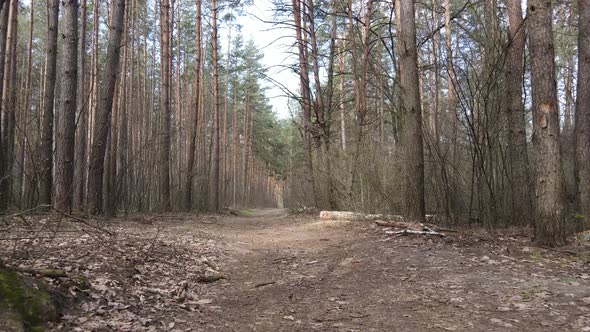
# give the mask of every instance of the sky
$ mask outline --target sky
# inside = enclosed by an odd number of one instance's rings
[[[296,62],[296,58],[289,53],[294,40],[293,32],[287,29],[282,28],[278,28],[271,23],[265,23],[273,20],[273,6],[271,0],[254,0],[253,5],[246,8],[244,16],[238,18],[238,22],[242,27],[242,32],[245,39],[252,39],[256,44],[264,55],[262,63],[268,70],[267,74],[270,78],[266,84],[268,88],[267,95],[275,113],[281,118],[285,119],[290,117],[288,106],[289,100],[284,91],[271,81],[278,82],[296,94],[298,87],[298,79],[294,72],[290,69],[286,69],[283,67],[292,65]]]

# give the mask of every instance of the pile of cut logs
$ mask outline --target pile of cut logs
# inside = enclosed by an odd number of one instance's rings
[[[408,235],[422,235],[443,237],[446,235],[440,231],[453,231],[447,229],[443,230],[433,225],[429,225],[421,223],[406,221],[402,216],[398,215],[372,214],[365,214],[356,212],[338,211],[322,211],[319,216],[321,220],[355,221],[372,221],[379,226],[386,227],[385,233],[389,235],[399,236]],[[427,216],[427,220],[433,218],[433,216]]]

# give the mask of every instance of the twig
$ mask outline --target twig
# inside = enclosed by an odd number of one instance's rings
[[[158,238],[162,228],[163,227],[159,226],[158,227],[155,235],[150,243],[149,249],[146,252],[144,256],[144,261],[145,263],[153,251],[154,247],[155,249],[155,244]]]
[[[13,228],[14,225],[9,225],[8,227],[0,229],[0,232],[6,232],[10,230],[12,228]]]
[[[273,284],[277,283],[275,282],[277,281],[269,281],[265,282],[259,283],[254,286],[254,288],[258,288]]]
[[[354,319],[366,318],[367,317],[371,315],[369,314],[364,314],[356,315],[350,314],[349,316]]]
[[[0,241],[10,241],[29,240],[47,239],[51,239],[51,240],[59,238],[76,238],[73,236],[44,236],[32,235],[34,236],[22,237],[21,237],[0,238]]]

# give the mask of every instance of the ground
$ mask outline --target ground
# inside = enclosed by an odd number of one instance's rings
[[[140,217],[110,223],[108,229],[133,235],[110,240],[96,232],[71,246],[73,258],[67,264],[58,259],[49,260],[37,251],[9,261],[15,264],[44,267],[48,262],[72,275],[77,274],[88,278],[92,287],[88,291],[67,287],[77,304],[64,309],[62,322],[51,325],[52,330],[207,331],[552,331],[590,331],[590,263],[587,244],[574,244],[558,250],[533,247],[529,238],[510,231],[492,235],[481,231],[450,233],[445,237],[388,237],[381,228],[369,222],[321,221],[313,217],[288,216],[284,210],[257,210],[244,216],[212,216],[174,215],[155,217]],[[99,242],[103,243],[99,251],[84,247]],[[63,252],[69,252],[68,240],[59,243]],[[48,281],[64,286],[53,279]]]

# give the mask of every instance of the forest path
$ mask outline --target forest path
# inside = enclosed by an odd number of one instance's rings
[[[229,279],[210,285],[203,297],[211,300],[195,319],[194,331],[369,331],[519,331],[590,330],[590,280],[575,263],[571,266],[542,254],[532,260],[528,247],[517,244],[523,251],[492,242],[461,242],[450,239],[395,238],[385,241],[381,232],[377,232],[365,223],[350,223],[286,217],[282,210],[258,210],[250,217],[227,217],[205,227],[205,231],[215,234],[224,243],[228,257],[222,264]],[[581,269],[587,272],[587,265]]]

